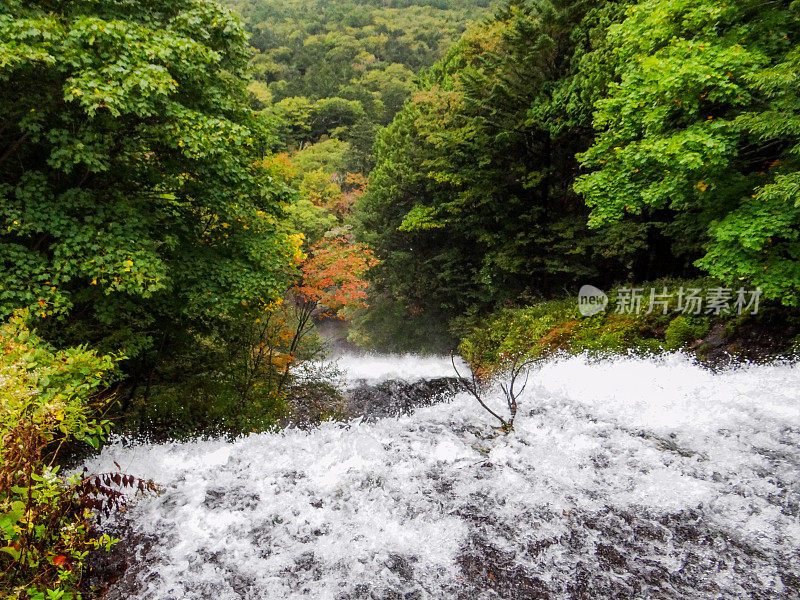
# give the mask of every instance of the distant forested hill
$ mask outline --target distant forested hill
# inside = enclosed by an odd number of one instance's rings
[[[469,23],[487,15],[491,0],[429,0],[386,2],[371,0],[336,2],[325,0],[225,0],[225,4],[243,19],[251,36],[251,44],[258,52],[253,62],[255,82],[251,87],[255,102],[274,113],[282,124],[281,142],[286,150],[295,150],[326,138],[335,138],[348,144],[346,170],[366,172],[372,167],[371,150],[378,127],[388,124],[414,90],[413,77],[421,68],[433,65],[460,36]]]
[[[369,0],[358,2],[332,2],[328,0],[226,0],[226,4],[243,18],[252,36],[251,43],[260,53],[255,62],[256,77],[267,85],[275,102],[290,96],[304,96],[314,99],[336,96],[357,100],[366,99],[363,89],[376,94],[375,100],[384,100],[384,88],[395,79],[405,84],[411,71],[433,64],[464,30],[467,22],[483,16],[491,0],[455,0],[392,2]]]

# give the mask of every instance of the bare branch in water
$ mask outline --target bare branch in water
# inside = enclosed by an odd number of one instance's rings
[[[511,424],[504,419],[490,408],[487,405],[482,398],[480,392],[479,384],[475,377],[475,373],[470,370],[471,378],[471,382],[462,377],[455,363],[455,355],[453,351],[451,351],[451,362],[458,378],[460,382],[469,393],[478,401],[481,406],[495,418],[500,421],[502,430],[506,430],[510,429]]]
[[[510,416],[508,420],[503,418],[489,407],[482,397],[480,384],[471,370],[471,381],[461,375],[455,363],[455,354],[451,350],[451,362],[458,379],[461,384],[479,403],[484,409],[500,422],[500,429],[507,433],[513,429],[514,422],[518,409],[518,399],[524,391],[527,385],[533,360],[523,361],[523,354],[518,354],[511,364],[509,372],[510,379],[508,384],[501,383],[500,387],[505,397]],[[515,389],[524,371],[524,380],[519,390]]]

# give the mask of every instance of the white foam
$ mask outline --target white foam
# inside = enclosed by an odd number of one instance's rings
[[[663,530],[668,519],[696,511],[706,532],[722,532],[717,541],[694,545],[690,552],[711,554],[717,566],[701,577],[717,597],[742,597],[754,585],[763,596],[779,597],[783,589],[776,564],[792,560],[800,541],[800,524],[789,508],[800,497],[800,368],[791,365],[747,366],[712,374],[681,354],[657,358],[628,357],[595,361],[583,356],[551,360],[533,374],[512,435],[494,435],[489,418],[466,393],[449,403],[424,408],[409,416],[369,423],[327,424],[315,430],[253,435],[231,443],[218,441],[108,447],[86,466],[104,472],[117,460],[126,472],[156,480],[166,488],[163,496],[141,500],[131,511],[139,535],[156,540],[136,569],[140,599],[350,598],[372,589],[373,597],[452,597],[467,584],[459,562],[476,534],[520,568],[544,581],[555,598],[566,598],[579,562],[599,571],[596,544],[639,544],[630,564],[654,564],[681,579],[688,549],[674,533],[639,542],[615,514],[626,511]],[[387,357],[345,358],[350,377],[373,379],[448,376],[449,358]],[[599,532],[576,522],[577,515],[611,525],[616,518],[622,529]],[[716,548],[728,539],[758,550],[725,560],[736,548]],[[528,551],[544,540],[550,544],[536,554]]]
[[[363,381],[374,383],[387,380],[399,380],[410,382],[421,380],[456,376],[450,356],[423,356],[411,354],[367,354],[363,355],[345,354],[336,359],[336,364],[343,371],[345,382]],[[467,373],[466,367],[460,358],[456,358],[456,364],[463,374]]]

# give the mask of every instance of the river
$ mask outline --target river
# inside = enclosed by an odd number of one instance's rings
[[[125,515],[104,526],[126,530],[126,539],[111,559],[128,568],[110,588],[108,599],[377,599],[510,598],[531,599],[635,598],[639,599],[798,598],[800,586],[800,367],[791,364],[745,365],[712,372],[682,354],[645,358],[632,356],[594,360],[584,356],[553,358],[533,370],[513,433],[503,436],[473,399],[464,393],[400,416],[329,424],[310,430],[291,430],[236,439],[157,444],[112,443],[85,466],[96,472],[114,470],[115,460],[128,473],[156,480],[164,489],[160,495],[134,499]],[[341,358],[347,387],[451,377],[449,357],[348,356]]]

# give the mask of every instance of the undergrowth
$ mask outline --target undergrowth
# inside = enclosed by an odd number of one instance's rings
[[[70,600],[81,598],[86,558],[91,550],[108,550],[118,541],[95,530],[96,519],[117,510],[124,502],[124,490],[154,491],[155,484],[119,473],[61,475],[59,461],[61,450],[76,441],[98,449],[110,431],[111,423],[95,417],[110,399],[100,393],[108,387],[118,357],[100,355],[83,347],[57,351],[48,346],[26,327],[25,314],[19,313],[0,328],[0,499],[0,595],[4,598],[22,598],[37,600]]]
[[[665,308],[661,305],[649,311],[646,297],[639,312],[618,312],[617,296],[613,292],[605,309],[591,316],[581,316],[576,297],[549,300],[522,307],[504,307],[471,324],[461,341],[459,349],[461,354],[479,374],[489,375],[503,368],[507,357],[520,355],[533,360],[559,353],[577,354],[586,352],[591,354],[638,353],[646,354],[679,350],[692,351],[702,360],[724,353],[734,356],[743,350],[736,337],[753,337],[770,338],[755,340],[776,353],[790,352],[791,340],[786,335],[798,329],[799,315],[786,309],[762,304],[758,313],[748,310],[739,315],[733,312],[680,311],[674,296]],[[651,288],[676,290],[682,287],[702,290],[701,295],[720,285],[708,279],[687,281],[668,280],[636,285],[647,290]],[[711,332],[716,332],[716,340],[709,340]]]

